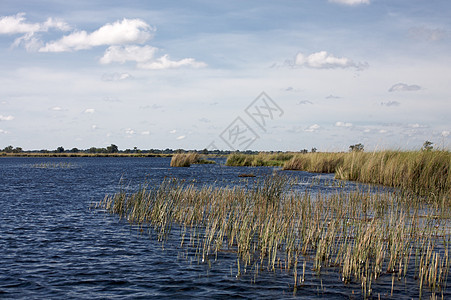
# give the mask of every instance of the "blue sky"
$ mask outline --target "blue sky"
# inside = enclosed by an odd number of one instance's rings
[[[419,149],[425,140],[433,141],[437,147],[451,147],[451,69],[451,1],[389,0],[175,1],[30,1],[1,0],[0,16],[0,149],[12,144],[27,149],[40,149],[105,147],[114,143],[121,149],[137,147],[141,149],[162,148],[201,149],[205,148],[297,151],[314,147],[321,151],[341,151],[356,143],[363,143],[366,149]],[[248,136],[233,136],[234,130]],[[262,92],[271,99],[258,98]]]

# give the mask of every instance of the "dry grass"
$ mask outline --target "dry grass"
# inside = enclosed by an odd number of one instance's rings
[[[283,166],[285,162],[291,159],[295,155],[292,153],[271,153],[261,152],[257,155],[249,154],[233,153],[228,156],[226,163],[227,166]]]
[[[188,167],[192,164],[197,163],[200,161],[200,155],[196,153],[184,153],[182,154],[176,154],[172,157],[170,165],[172,167]]]
[[[432,293],[443,293],[446,287],[450,264],[449,256],[450,240],[450,210],[439,205],[421,205],[419,201],[410,201],[402,195],[387,193],[377,194],[370,192],[339,193],[331,195],[297,193],[290,188],[290,178],[276,176],[270,177],[249,189],[237,187],[232,188],[204,187],[199,189],[191,185],[186,185],[174,180],[167,180],[157,187],[144,186],[139,191],[129,194],[123,191],[107,197],[96,205],[134,224],[148,225],[156,232],[159,240],[163,242],[175,224],[180,228],[180,244],[193,248],[203,263],[216,258],[220,250],[236,251],[239,275],[254,270],[276,271],[281,269],[294,274],[294,290],[304,281],[306,261],[319,273],[324,269],[331,268],[340,272],[343,282],[361,282],[363,295],[370,296],[379,276],[390,275],[398,278],[415,277],[421,290],[425,287]]]

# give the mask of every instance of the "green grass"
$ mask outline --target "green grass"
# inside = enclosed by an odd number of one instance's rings
[[[291,159],[295,155],[291,153],[269,153],[261,152],[256,155],[252,154],[248,154],[234,153],[230,154],[227,158],[226,165],[229,166],[283,166],[285,162]]]
[[[416,281],[420,290],[426,290],[430,293],[443,293],[446,288],[450,264],[449,256],[451,232],[449,207],[423,204],[402,194],[384,193],[375,194],[369,191],[359,191],[348,193],[339,192],[331,195],[298,193],[290,188],[296,183],[288,177],[272,176],[248,189],[239,187],[223,188],[208,186],[200,188],[174,180],[166,180],[158,186],[144,186],[134,193],[128,193],[122,190],[112,196],[108,195],[96,205],[140,227],[148,226],[156,233],[159,241],[164,242],[173,227],[179,228],[181,246],[193,248],[201,263],[216,259],[221,251],[235,252],[237,257],[237,276],[251,272],[259,273],[265,270],[276,273],[281,270],[293,275],[293,281],[288,284],[295,290],[304,283],[306,265],[318,274],[328,270],[339,273],[343,283],[358,282],[362,287],[362,294],[366,297],[372,295],[372,290],[380,276],[392,276],[393,284],[408,277]]]

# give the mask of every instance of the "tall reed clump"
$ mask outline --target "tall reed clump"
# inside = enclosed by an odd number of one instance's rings
[[[249,188],[238,187],[226,188],[207,186],[200,188],[174,180],[167,180],[156,186],[144,186],[134,193],[128,193],[123,190],[100,201],[97,206],[117,215],[133,224],[150,227],[157,235],[158,240],[164,242],[173,228],[179,228],[180,244],[193,250],[201,263],[216,260],[221,251],[233,251],[237,254],[238,275],[265,270],[276,272],[283,270],[294,275],[294,290],[304,282],[306,264],[318,274],[327,269],[339,272],[343,282],[361,282],[363,297],[370,296],[380,276],[391,276],[400,280],[407,277],[418,282],[420,292],[426,290],[430,293],[445,293],[450,265],[449,254],[451,234],[449,207],[413,205],[400,194],[385,193],[373,193],[369,191],[341,192],[330,195],[298,193],[291,189],[290,178],[282,176],[271,176]]]
[[[198,163],[200,160],[200,155],[197,153],[192,152],[190,153],[183,153],[175,154],[172,158],[170,164],[171,167],[190,167],[191,164]]]
[[[229,166],[283,166],[284,163],[292,158],[295,155],[292,153],[271,153],[261,152],[257,154],[250,154],[234,153],[230,154],[227,158],[226,165]]]
[[[299,170],[311,172],[322,173],[331,173],[335,172],[336,168],[342,164],[345,156],[348,154],[344,153],[307,153],[305,154],[298,154],[293,157],[283,165],[283,170]]]
[[[399,188],[417,195],[423,196],[429,199],[441,200],[450,205],[451,197],[451,152],[447,151],[414,151],[410,152],[392,151],[383,151],[370,153],[354,152],[347,154],[344,158],[343,163],[336,169],[336,178],[340,179],[351,180],[367,183],[374,183]]]

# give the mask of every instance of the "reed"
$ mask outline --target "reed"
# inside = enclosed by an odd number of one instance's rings
[[[292,153],[271,153],[261,152],[257,154],[250,154],[234,153],[230,154],[227,158],[226,165],[229,166],[283,166],[285,162],[293,158],[294,154]]]
[[[172,167],[190,167],[192,163],[193,164],[215,164],[215,162],[211,160],[203,159],[202,158],[200,154],[193,152],[189,152],[191,153],[182,153],[176,154],[172,157],[170,165]]]
[[[408,152],[398,151],[382,151],[369,153],[362,152],[340,153],[320,153],[298,154],[284,164],[284,170],[298,170],[322,173],[335,173],[335,179],[351,180],[365,183],[380,184],[401,189],[416,196],[421,196],[424,200],[439,202],[444,206],[451,205],[451,151],[412,151]]]
[[[344,283],[356,281],[361,283],[364,297],[370,296],[379,276],[417,277],[420,291],[426,286],[431,292],[443,294],[449,274],[450,216],[449,207],[444,208],[439,205],[425,205],[407,201],[405,195],[387,192],[375,193],[370,190],[347,193],[341,192],[331,195],[299,193],[291,189],[292,183],[290,178],[282,176],[272,176],[256,183],[252,188],[232,187],[224,188],[209,186],[200,188],[174,180],[166,180],[159,185],[145,185],[132,194],[122,190],[115,194],[106,196],[96,206],[115,214],[133,224],[150,227],[156,233],[158,241],[164,242],[174,227],[179,228],[181,244],[194,250],[201,263],[217,259],[220,251],[232,251],[237,254],[238,276],[244,276],[248,270],[265,270],[275,272],[293,270],[294,289],[305,280],[306,261],[318,274],[327,269],[338,270]],[[301,259],[303,261],[302,278],[298,278]]]

